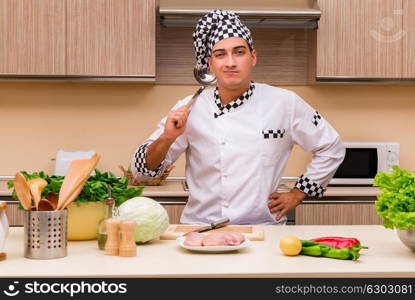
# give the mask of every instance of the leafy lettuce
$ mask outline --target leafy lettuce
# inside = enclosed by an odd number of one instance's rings
[[[397,165],[392,167],[393,172],[379,172],[374,179],[374,186],[380,187],[380,193],[377,198],[376,205],[376,211],[383,219],[383,224],[386,228],[407,229],[415,229],[415,173],[404,169],[400,169]]]

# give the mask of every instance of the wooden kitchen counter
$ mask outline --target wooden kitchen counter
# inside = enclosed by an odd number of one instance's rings
[[[138,257],[128,258],[106,256],[103,251],[98,250],[96,241],[74,242],[68,242],[68,256],[60,259],[46,260],[35,260],[23,258],[23,228],[10,228],[11,232],[6,242],[7,260],[0,262],[0,277],[415,277],[415,253],[406,248],[399,240],[395,231],[376,225],[367,226],[265,226],[265,241],[259,242],[251,242],[250,246],[237,252],[217,254],[204,254],[188,251],[177,246],[175,241],[159,240],[143,245],[138,245]],[[361,258],[357,261],[348,261],[333,259],[304,256],[288,257],[281,254],[278,245],[280,239],[287,235],[293,235],[303,239],[309,239],[315,237],[332,235],[358,237],[369,249],[361,251]]]
[[[161,186],[145,186],[142,196],[149,197],[177,197],[186,198],[189,196],[189,192],[185,190],[183,185],[184,177],[176,177],[170,178],[169,176]],[[323,198],[338,197],[376,197],[379,193],[379,188],[371,186],[328,186]],[[288,191],[295,184],[295,180],[288,180],[283,178],[278,189],[279,192],[283,192]],[[4,197],[11,196],[12,190],[7,189],[6,180],[0,180],[0,197]],[[2,176],[9,178],[10,176]]]
[[[184,189],[183,182],[184,178],[182,179],[167,179],[162,186],[146,186],[143,191],[143,196],[150,197],[189,197],[189,192]],[[379,193],[379,188],[371,186],[328,186],[323,198],[340,197],[376,197]],[[295,181],[291,180],[284,180],[283,178],[277,192],[285,192],[290,190],[295,183]]]

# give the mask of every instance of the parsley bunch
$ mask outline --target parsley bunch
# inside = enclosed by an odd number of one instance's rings
[[[127,200],[141,195],[144,186],[132,187],[128,188],[128,181],[127,177],[117,177],[111,172],[102,173],[97,169],[95,169],[95,175],[90,176],[84,186],[81,192],[75,201],[77,203],[95,201],[101,201],[108,197],[108,187],[111,186],[112,196],[115,201],[116,206],[118,206]],[[48,184],[41,193],[43,198],[48,192],[52,192],[59,194],[60,189],[64,179],[64,176],[50,176],[43,172],[39,172],[29,173],[23,170],[22,173],[27,180],[40,177],[46,180]],[[10,190],[14,185],[12,180],[7,183]],[[18,200],[15,190],[14,189],[12,195],[13,199]]]

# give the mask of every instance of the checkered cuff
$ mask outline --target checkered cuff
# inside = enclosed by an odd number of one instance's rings
[[[313,196],[322,197],[326,189],[319,185],[313,182],[308,178],[303,175],[302,174],[294,186],[295,187],[299,189],[301,191],[309,195],[309,196]]]
[[[151,170],[147,168],[146,159],[146,151],[147,153],[149,143],[148,143],[141,145],[137,150],[134,157],[135,157],[135,167],[138,172],[145,176],[156,177],[160,175],[163,163],[163,161],[155,170]]]

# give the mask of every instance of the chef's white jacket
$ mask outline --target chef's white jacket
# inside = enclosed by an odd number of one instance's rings
[[[254,83],[255,88],[251,97],[235,109],[214,119],[214,112],[218,113],[218,107],[213,100],[214,88],[205,90],[191,108],[185,131],[172,145],[163,161],[157,170],[144,170],[137,165],[137,151],[132,160],[132,171],[136,180],[147,180],[160,176],[165,168],[173,164],[184,151],[186,155],[185,174],[190,194],[181,218],[181,223],[205,224],[228,216],[232,224],[277,224],[275,218],[278,213],[270,213],[267,203],[269,195],[277,189],[294,143],[313,154],[312,160],[308,166],[305,173],[301,175],[295,186],[309,195],[321,197],[326,187],[345,155],[344,145],[335,129],[315,110],[294,92],[264,84]],[[163,133],[166,117],[159,122],[157,130],[141,145],[141,151]],[[179,101],[172,109],[177,109],[191,100],[191,95]],[[277,223],[286,224],[286,216]]]

